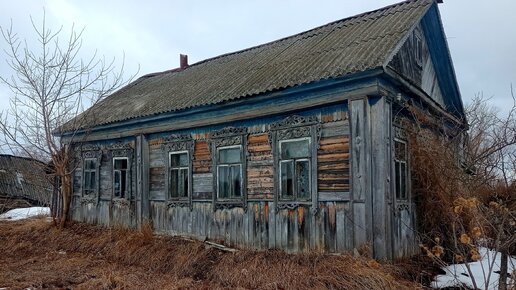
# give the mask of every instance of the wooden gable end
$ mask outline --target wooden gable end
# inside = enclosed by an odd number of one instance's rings
[[[436,71],[434,67],[427,42],[421,25],[418,25],[407,38],[399,50],[388,64],[388,67],[394,70],[403,77],[422,90],[435,101],[444,108],[446,108],[446,104],[440,86]]]
[[[449,50],[436,3],[434,6],[430,8],[417,25],[411,30],[387,64],[387,68],[394,70],[400,77],[408,81],[413,85],[422,91],[443,108],[461,119],[464,119],[464,109]]]

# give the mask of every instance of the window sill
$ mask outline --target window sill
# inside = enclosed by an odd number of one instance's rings
[[[97,204],[97,196],[93,195],[86,195],[81,197],[81,204]]]
[[[129,206],[130,202],[128,199],[124,198],[120,198],[116,197],[118,198],[113,198],[111,201],[111,202],[113,205],[124,206]]]
[[[216,200],[214,204],[214,211],[220,210],[229,209],[240,207],[244,209],[245,212],[247,209],[247,203],[242,199],[238,199],[236,200]]]
[[[191,207],[191,205],[190,201],[186,198],[187,199],[171,199],[167,200],[167,204],[168,208],[177,207]]]

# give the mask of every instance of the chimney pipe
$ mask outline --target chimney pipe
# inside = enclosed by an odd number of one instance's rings
[[[188,56],[183,54],[180,54],[180,68],[182,69],[186,69],[188,66]]]

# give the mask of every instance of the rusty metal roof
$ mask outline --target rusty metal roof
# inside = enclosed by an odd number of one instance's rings
[[[430,0],[410,0],[380,9],[330,23],[289,37],[240,51],[219,56],[196,63],[183,70],[175,70],[143,76],[88,110],[89,120],[82,120],[83,127],[106,124],[201,106],[220,103],[326,79],[339,77],[383,66],[400,41],[421,18],[434,1]]]

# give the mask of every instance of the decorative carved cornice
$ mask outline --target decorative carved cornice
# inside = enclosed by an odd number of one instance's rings
[[[220,130],[212,132],[209,137],[213,139],[216,138],[224,138],[232,136],[239,136],[243,135],[247,133],[247,128],[245,127],[241,127],[237,128],[233,127],[227,127]]]
[[[101,149],[99,145],[93,144],[83,144],[80,148],[81,151],[100,151]]]
[[[118,142],[111,144],[105,147],[110,151],[109,153],[111,158],[114,157],[132,157],[133,152],[133,148],[131,147],[130,143],[125,143],[121,141],[118,141]]]
[[[295,138],[308,137],[311,135],[311,128],[308,126],[304,126],[302,127],[297,127],[286,129],[278,130],[277,132],[277,136],[278,140],[295,139]]]
[[[165,143],[176,142],[186,142],[191,141],[193,140],[190,134],[173,134],[163,138],[163,142]]]
[[[241,145],[242,143],[242,135],[234,135],[236,136],[232,136],[221,138],[217,138],[212,141],[214,143],[215,147],[220,147],[236,145]]]
[[[270,130],[276,130],[295,127],[312,125],[318,123],[318,121],[317,117],[313,116],[306,117],[298,115],[292,115],[280,121],[271,124],[270,126]]]
[[[107,145],[106,147],[108,150],[112,150],[129,149],[133,149],[130,145],[130,143],[122,142],[123,141],[118,141],[112,144]]]
[[[394,130],[394,137],[398,139],[405,140],[407,140],[407,133],[404,129],[397,126],[393,126]]]

